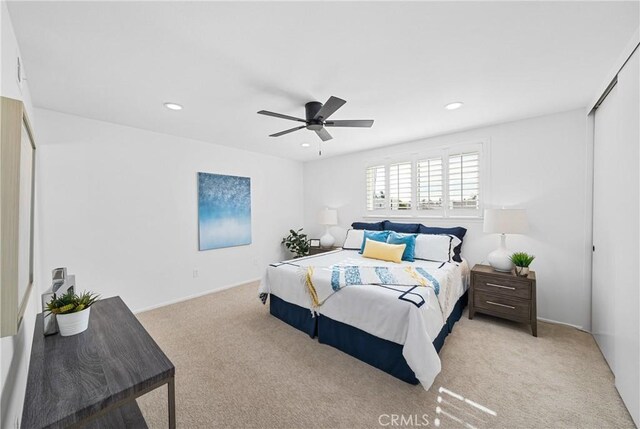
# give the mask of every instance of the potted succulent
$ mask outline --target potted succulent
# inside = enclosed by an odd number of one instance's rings
[[[69,336],[81,333],[87,329],[88,325],[91,306],[101,297],[90,292],[85,292],[78,296],[71,290],[64,294],[59,296],[54,295],[50,301],[46,305],[47,311],[55,315],[61,336]]]
[[[290,234],[286,237],[282,239],[282,244],[284,244],[288,250],[294,254],[294,258],[305,256],[309,253],[310,244],[306,234],[302,233],[303,228],[298,229],[300,230],[295,231],[291,229]]]
[[[535,258],[535,255],[530,255],[525,252],[517,252],[512,254],[510,258],[512,262],[515,266],[516,275],[526,277],[529,273],[529,266]]]

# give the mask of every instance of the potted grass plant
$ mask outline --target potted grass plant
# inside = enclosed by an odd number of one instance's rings
[[[515,267],[516,274],[519,276],[526,277],[529,273],[529,267],[532,262],[535,258],[535,255],[530,255],[525,252],[517,252],[512,254],[510,258]]]
[[[85,292],[79,295],[75,294],[72,290],[60,296],[54,295],[52,299],[46,305],[47,311],[55,315],[61,336],[69,336],[78,334],[84,331],[88,328],[89,318],[91,307],[95,302],[99,300],[100,296],[90,292]]]
[[[286,237],[282,239],[282,244],[284,244],[287,249],[294,254],[294,258],[305,256],[309,253],[310,244],[310,240],[308,239],[306,234],[302,233],[303,228],[296,231],[290,229],[290,234]]]

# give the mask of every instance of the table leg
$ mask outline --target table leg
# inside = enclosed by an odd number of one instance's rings
[[[175,429],[176,427],[175,401],[175,378],[171,377],[167,384],[168,386],[168,409],[169,429]]]

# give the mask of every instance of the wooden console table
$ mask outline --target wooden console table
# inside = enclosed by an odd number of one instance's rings
[[[169,429],[176,427],[175,402],[174,366],[120,298],[115,297],[98,301],[92,306],[89,327],[86,332],[65,338],[59,335],[43,336],[42,313],[37,316],[35,326],[21,426],[25,429],[81,427],[86,428],[147,428],[146,424],[135,398],[166,384],[168,388],[168,413]]]

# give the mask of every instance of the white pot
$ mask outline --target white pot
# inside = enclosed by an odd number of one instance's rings
[[[517,275],[520,276],[524,277],[528,276],[529,272],[529,267],[522,267],[516,266],[515,269]]]
[[[70,336],[78,334],[84,331],[88,328],[89,319],[91,307],[79,312],[64,314],[60,314],[56,315],[56,318],[59,330],[61,336]]]

